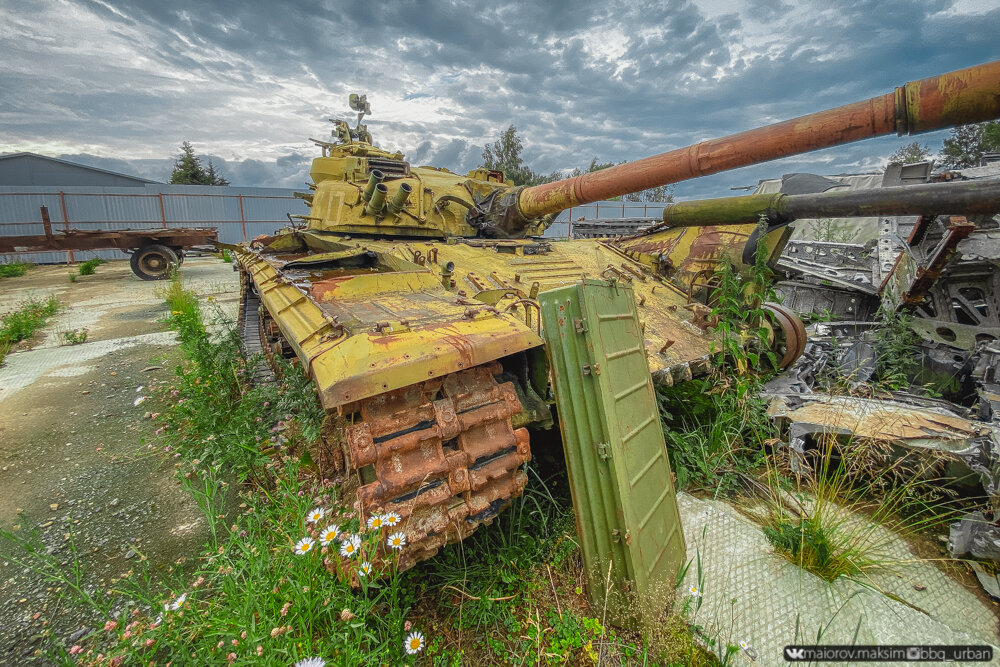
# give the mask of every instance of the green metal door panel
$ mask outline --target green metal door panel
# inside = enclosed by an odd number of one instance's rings
[[[557,395],[558,413],[577,525],[577,530],[589,583],[588,590],[595,607],[603,606],[604,581],[609,577],[614,582],[624,581],[627,577],[623,548],[612,540],[612,531],[617,530],[621,523],[612,472],[602,459],[606,452],[597,445],[605,442],[601,401],[594,383],[578,381],[590,359],[588,339],[575,331],[583,320],[579,288],[572,285],[543,293],[539,296],[545,337]],[[609,574],[609,562],[614,571]]]
[[[611,591],[609,610],[619,609],[619,622],[631,626],[637,607],[633,595],[642,600],[646,594],[671,584],[686,555],[672,480],[632,290],[623,284],[589,280],[539,295],[547,347],[550,356],[562,434],[592,602],[603,606],[610,565]]]

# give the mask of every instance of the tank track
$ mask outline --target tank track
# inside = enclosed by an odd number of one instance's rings
[[[274,381],[276,377],[273,363],[268,354],[263,320],[261,316],[261,307],[259,297],[248,280],[241,280],[241,295],[238,319],[238,328],[242,349],[245,357],[248,361],[254,359],[255,355],[265,355],[256,357],[256,362],[250,370],[249,375],[250,382],[255,385]]]
[[[497,381],[502,369],[499,363],[493,362],[367,399],[360,404],[360,420],[345,429],[348,468],[360,470],[364,482],[357,490],[357,508],[363,523],[372,514],[396,512],[401,518],[408,545],[399,558],[402,570],[436,554],[440,546],[466,538],[482,524],[487,524],[523,490],[528,480],[522,465],[531,459],[528,430],[511,426],[511,417],[523,410],[512,383]]]

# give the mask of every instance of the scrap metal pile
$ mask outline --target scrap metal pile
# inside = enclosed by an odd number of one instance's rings
[[[787,430],[792,468],[804,466],[807,449],[819,438],[834,436],[846,447],[871,441],[888,445],[894,455],[936,459],[940,481],[964,496],[985,498],[978,511],[971,511],[951,526],[949,548],[953,557],[975,559],[973,567],[986,591],[1000,598],[996,564],[1000,563],[1000,290],[1000,215],[956,208],[947,216],[879,216],[878,239],[862,244],[791,240],[776,265],[786,278],[775,285],[784,305],[809,320],[808,342],[800,360],[766,386],[772,417]],[[971,189],[992,187],[1000,173],[1000,164],[932,175],[930,162],[904,166],[890,165],[882,179],[883,192],[924,187],[931,181],[961,182]],[[907,391],[873,391],[884,361],[880,340],[888,320],[908,324],[911,366]],[[842,183],[816,176],[797,174],[782,178],[781,192],[825,192],[824,196],[846,189]],[[855,196],[871,198],[873,190],[862,190]],[[1000,199],[992,197],[992,206],[1000,211]]]

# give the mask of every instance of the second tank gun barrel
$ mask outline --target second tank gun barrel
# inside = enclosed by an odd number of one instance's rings
[[[772,224],[781,224],[804,218],[864,217],[953,214],[971,215],[1000,213],[1000,177],[976,180],[851,190],[838,188],[819,193],[795,195],[781,194],[759,194],[682,202],[669,205],[663,210],[663,223],[651,229],[710,225],[714,226],[754,224],[763,216]]]
[[[507,234],[515,233],[531,221],[569,208],[748,165],[891,133],[900,135],[913,134],[1000,117],[1000,60],[908,83],[890,92],[861,101],[721,138],[706,141],[622,165],[512,192],[510,197],[502,197],[492,216],[498,229]]]

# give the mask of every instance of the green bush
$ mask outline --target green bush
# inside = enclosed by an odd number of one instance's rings
[[[96,267],[106,262],[105,260],[98,258],[93,258],[84,262],[79,265],[79,275],[92,275],[95,273]]]
[[[63,332],[63,337],[67,344],[72,345],[80,344],[86,342],[88,335],[88,330],[85,328]]]
[[[28,263],[18,262],[11,262],[13,263],[0,264],[0,278],[11,277],[16,277],[24,275],[33,265]]]
[[[23,303],[16,309],[0,317],[0,364],[12,346],[18,342],[29,338],[44,325],[47,319],[59,310],[59,302],[53,297],[49,297],[45,300],[30,299]]]

